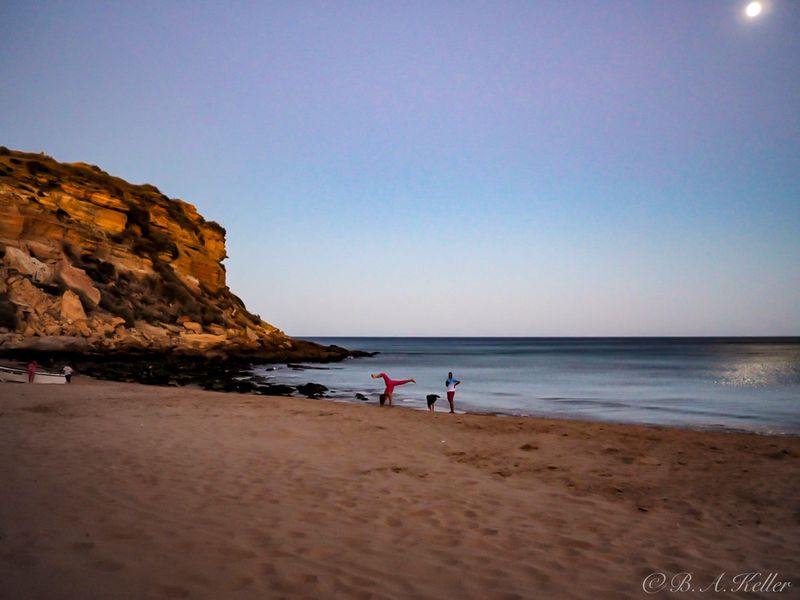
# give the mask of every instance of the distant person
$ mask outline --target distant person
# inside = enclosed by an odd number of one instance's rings
[[[426,397],[428,409],[430,412],[435,412],[434,403],[441,397],[435,394],[430,394],[426,396]]]
[[[63,367],[62,372],[65,378],[67,383],[70,383],[71,381],[72,376],[74,372],[73,368],[68,364]]]
[[[449,372],[448,377],[445,383],[447,391],[447,397],[450,407],[450,413],[454,413],[454,400],[455,396],[456,388],[461,382],[460,380],[456,380],[453,376],[453,372]]]
[[[385,373],[381,373],[379,374],[371,374],[371,378],[376,379],[383,378],[386,386],[384,392],[381,396],[381,404],[382,406],[387,399],[391,408],[393,404],[392,400],[393,396],[394,388],[409,383],[416,383],[415,379],[393,380]]]
[[[36,360],[32,360],[27,364],[28,382],[33,384],[38,366],[38,365]]]

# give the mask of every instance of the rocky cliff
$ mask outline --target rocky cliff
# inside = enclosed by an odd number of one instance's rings
[[[205,220],[190,203],[168,198],[152,185],[134,185],[104,172],[98,167],[82,163],[64,164],[43,155],[0,149],[0,352],[19,350],[50,352],[110,353],[153,352],[211,355],[249,355],[272,359],[341,359],[347,352],[335,347],[325,348],[291,338],[247,310],[241,300],[230,291],[225,282],[225,230],[215,222]]]

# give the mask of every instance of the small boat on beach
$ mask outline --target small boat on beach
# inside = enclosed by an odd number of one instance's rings
[[[18,368],[4,366],[0,366],[0,382],[28,383],[28,374],[26,370]],[[49,372],[45,371],[37,370],[33,382],[39,384],[66,384],[66,377],[62,374]]]

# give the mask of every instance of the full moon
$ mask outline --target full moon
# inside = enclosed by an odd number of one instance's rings
[[[762,11],[762,3],[755,1],[748,4],[745,10],[746,15],[751,18],[757,17]]]

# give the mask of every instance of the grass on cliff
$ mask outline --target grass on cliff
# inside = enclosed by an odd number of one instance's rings
[[[116,277],[116,269],[112,263],[106,262],[88,254],[82,254],[80,259],[83,269],[92,280],[98,283],[105,284],[115,281]]]
[[[206,326],[214,324],[224,325],[223,311],[204,298],[195,296],[177,277],[168,265],[157,263],[157,275],[139,279],[123,272],[114,279],[97,285],[101,291],[101,308],[117,316],[124,318],[129,327],[138,319],[152,324],[173,323],[182,316]]]

